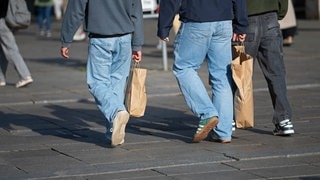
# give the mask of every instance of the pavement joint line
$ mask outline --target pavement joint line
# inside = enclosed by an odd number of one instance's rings
[[[30,100],[32,101],[17,102],[1,103],[0,102],[0,107],[3,106],[11,106],[28,105],[42,104],[46,104],[63,103],[67,103],[82,102],[86,102],[84,101],[90,102],[94,102],[94,99],[92,98],[83,99],[85,98],[80,98],[78,99],[71,99],[49,100],[42,100],[36,101]]]
[[[28,101],[3,103],[0,103],[0,107],[3,106],[13,106],[26,105],[41,104],[45,104],[64,103],[73,103],[86,101],[90,102],[94,102],[94,98],[79,98],[77,99],[68,99],[48,100],[42,100],[36,101],[32,100]],[[320,87],[320,84],[316,83],[314,84],[309,84],[291,85],[287,86],[287,89],[290,90],[305,89],[316,88]],[[162,97],[182,96],[181,92],[177,92],[173,93],[163,93],[147,94],[147,97],[149,98]],[[268,91],[268,88],[257,88],[252,91],[254,92],[263,92]]]
[[[287,90],[291,90],[304,89],[316,88],[320,87],[320,84],[316,83],[314,84],[309,84],[293,85],[289,85],[287,86]],[[256,89],[252,90],[255,92],[269,91],[268,90],[268,88],[258,88]]]
[[[265,156],[261,156],[246,158],[238,158],[233,160],[239,161],[243,161],[260,160],[272,159],[283,158],[300,157],[312,156],[316,155],[320,155],[320,152],[308,152],[308,153],[292,154],[275,155]],[[227,156],[225,157],[229,157],[231,156]]]
[[[164,168],[180,167],[187,166],[201,165],[208,164],[214,164],[230,162],[234,161],[236,160],[223,160],[221,161],[209,162],[205,162],[187,163],[186,165],[186,163],[167,165],[163,165],[147,167],[126,169],[121,170],[117,170],[105,172],[98,172],[81,174],[67,175],[62,175],[58,176],[54,175],[55,176],[50,176],[34,178],[29,178],[29,180],[35,180],[50,179],[63,178],[80,177],[84,176],[103,175],[120,173],[124,173],[140,171],[153,170]],[[224,170],[227,171],[232,171],[230,170]],[[94,164],[93,166],[95,166]]]

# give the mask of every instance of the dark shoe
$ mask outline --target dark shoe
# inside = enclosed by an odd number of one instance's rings
[[[211,134],[211,139],[210,137],[209,141],[214,142],[225,144],[226,143],[231,143],[231,139],[221,139],[218,137],[217,136],[213,131]]]
[[[218,123],[218,118],[215,116],[200,121],[196,132],[192,140],[192,142],[198,143],[206,138],[207,138],[208,134]]]
[[[129,119],[129,113],[126,111],[119,111],[116,115],[114,119],[112,124],[113,124],[111,132],[112,132],[111,141],[111,146],[115,146],[120,145],[124,143],[125,132],[125,128],[127,123]]]
[[[227,140],[215,139],[210,139],[211,142],[215,142],[224,144],[229,143],[231,143],[231,140]]]
[[[293,125],[289,119],[287,119],[280,122],[280,123],[275,125],[275,130],[273,132],[274,135],[281,136],[286,136],[294,134],[294,132]]]

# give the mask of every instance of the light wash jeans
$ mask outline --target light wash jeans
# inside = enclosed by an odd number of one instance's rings
[[[292,118],[292,111],[287,97],[286,78],[286,73],[285,66],[283,58],[283,42],[277,14],[274,12],[264,14],[255,16],[251,16],[248,18],[249,22],[248,32],[246,38],[245,44],[246,52],[255,58],[258,62],[262,71],[267,82],[274,110],[273,119],[273,123],[276,124],[283,120]]]
[[[181,91],[185,99],[187,104],[193,113],[200,119],[208,118],[214,116],[218,116],[219,122],[217,126],[213,131],[215,136],[222,140],[230,140],[232,133],[233,107],[233,99],[231,83],[232,78],[230,66],[232,59],[231,49],[232,27],[232,21],[221,21],[219,22],[210,22],[202,23],[188,22],[182,24],[176,37],[174,44],[174,53],[175,59],[173,68],[173,72],[178,82]],[[210,97],[204,85],[197,72],[205,58],[208,66],[209,80],[212,90],[212,100]]]
[[[124,103],[124,99],[126,83],[127,77],[128,77],[131,63],[131,57],[132,53],[131,46],[131,34],[118,37],[106,38],[90,38],[89,42],[88,51],[87,74],[87,82],[89,90],[94,97],[96,102],[99,109],[103,114],[106,119],[106,127],[107,129],[106,134],[107,140],[110,140],[111,135],[110,128],[112,128],[112,122],[117,112],[121,110],[126,110]]]
[[[5,76],[9,62],[12,62],[20,77],[21,78],[25,78],[29,76],[31,76],[28,68],[24,61],[24,60],[20,53],[13,34],[6,24],[4,18],[0,18],[0,46],[1,44],[0,51],[0,64],[1,68],[0,71],[0,80],[5,82]]]

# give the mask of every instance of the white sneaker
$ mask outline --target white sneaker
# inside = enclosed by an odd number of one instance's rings
[[[47,39],[48,38],[52,37],[51,31],[47,31],[46,34]]]
[[[118,111],[113,121],[112,132],[111,141],[111,145],[114,146],[120,145],[124,143],[125,131],[126,124],[128,123],[129,117],[129,113],[126,111]]]
[[[25,86],[33,82],[33,78],[32,80],[31,76],[29,76],[25,78],[20,80],[16,83],[16,88],[20,88]]]
[[[42,29],[39,33],[40,36],[45,36],[45,31],[43,30]]]
[[[6,82],[4,81],[0,81],[0,87],[5,86],[6,86]]]

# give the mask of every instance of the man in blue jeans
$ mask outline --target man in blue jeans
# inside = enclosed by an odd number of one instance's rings
[[[172,26],[173,19],[178,11],[182,23],[174,42],[174,59],[173,72],[178,82],[181,91],[190,109],[200,120],[197,130],[192,140],[194,142],[199,142],[203,140],[207,137],[209,132],[213,130],[213,138],[217,141],[225,143],[231,142],[233,111],[233,98],[231,85],[232,79],[230,65],[232,60],[231,49],[231,41],[233,36],[235,40],[244,41],[247,24],[247,17],[245,0],[161,0],[157,34],[159,38],[165,41],[169,41],[169,32]],[[208,66],[209,79],[212,89],[212,99],[210,98],[204,85],[197,72],[205,58]]]
[[[292,115],[291,108],[287,97],[286,80],[286,74],[283,56],[283,43],[282,36],[278,20],[282,19],[286,14],[288,6],[288,0],[247,0],[247,8],[249,24],[248,30],[245,43],[246,52],[255,58],[258,62],[267,82],[271,98],[274,111],[273,116],[273,122],[275,126],[274,135],[289,135],[294,134],[293,124],[291,123]]]
[[[94,97],[98,107],[106,119],[106,138],[113,147],[124,143],[125,129],[129,116],[124,104],[124,96],[126,82],[129,72],[132,59],[138,62],[141,61],[142,54],[141,50],[144,38],[143,23],[143,16],[141,0],[116,0],[112,1],[90,0],[69,0],[66,12],[63,19],[61,31],[61,43],[62,41],[61,55],[65,58],[69,58],[69,49],[75,33],[85,19],[84,29],[89,35],[88,57],[87,68],[87,82],[89,90]]]

